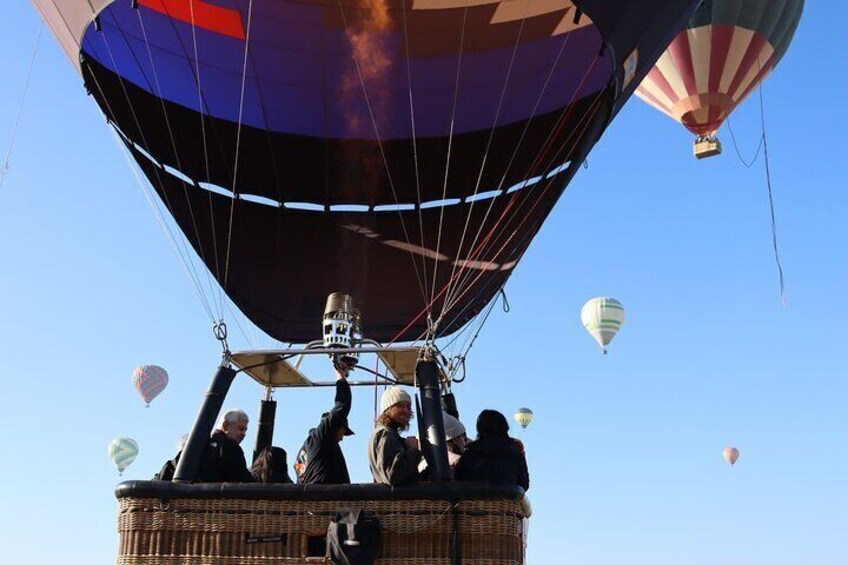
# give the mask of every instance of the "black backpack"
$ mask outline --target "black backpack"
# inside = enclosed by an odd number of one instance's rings
[[[343,508],[333,518],[330,523],[327,534],[327,552],[332,563],[336,565],[371,565],[377,557],[380,541],[380,524],[378,519],[371,513],[360,508]]]

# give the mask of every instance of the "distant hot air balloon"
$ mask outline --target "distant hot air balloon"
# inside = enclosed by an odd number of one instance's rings
[[[699,159],[720,153],[722,148],[715,135],[725,119],[764,79],[775,67],[787,50],[802,14],[804,0],[705,0],[640,85],[636,93],[642,100],[679,122],[696,135],[695,154]]]
[[[108,453],[109,457],[118,469],[120,475],[137,457],[139,450],[138,444],[135,440],[128,438],[116,438],[111,441],[108,447]]]
[[[726,447],[723,451],[723,456],[726,461],[732,466],[734,465],[738,458],[740,453],[738,449],[734,447]]]
[[[607,353],[606,346],[612,341],[624,322],[625,312],[623,305],[616,299],[609,297],[598,297],[587,301],[583,306],[581,312],[581,320],[585,328],[602,348],[605,355]]]
[[[532,421],[533,417],[533,413],[530,409],[526,408],[520,408],[514,415],[515,421],[525,429]]]
[[[148,407],[150,403],[155,398],[166,388],[169,380],[167,371],[164,369],[155,365],[144,365],[135,369],[132,376],[132,381],[135,388],[139,393]]]

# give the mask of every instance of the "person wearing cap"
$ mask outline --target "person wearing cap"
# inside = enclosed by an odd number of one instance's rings
[[[452,472],[458,463],[465,448],[467,438],[465,426],[457,418],[443,411],[443,418],[448,459],[449,466]],[[425,481],[429,473],[426,461],[423,458],[419,464],[419,471]]]
[[[448,459],[451,469],[455,468],[465,450],[466,441],[467,441],[466,429],[459,419],[445,412],[443,415],[445,434],[445,438],[447,443]]]
[[[336,366],[336,387],[335,402],[331,411],[323,414],[317,427],[311,429],[298,454],[294,465],[298,484],[350,484],[350,478],[345,459],[339,444],[345,436],[354,435],[348,424],[348,417],[352,404],[352,396],[350,386],[346,379],[350,369],[347,364],[339,363]]]
[[[381,398],[380,415],[369,442],[369,462],[374,482],[394,486],[415,483],[420,480],[418,466],[422,456],[417,439],[413,437],[403,438],[399,432],[407,430],[412,417],[411,396],[399,386],[394,386],[385,390]]]

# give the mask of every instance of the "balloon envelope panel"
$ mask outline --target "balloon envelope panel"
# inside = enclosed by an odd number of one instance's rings
[[[674,4],[660,0],[549,0],[527,3],[498,0],[145,0],[108,3],[96,10],[84,0],[47,3],[64,14],[97,14],[97,25],[68,24],[72,36],[81,38],[78,56],[85,84],[202,260],[241,310],[271,336],[284,342],[314,339],[320,323],[320,304],[331,291],[349,292],[362,306],[366,335],[377,340],[412,340],[428,327],[426,312],[438,322],[438,336],[460,329],[498,292],[594,143],[698,3],[694,0]]]

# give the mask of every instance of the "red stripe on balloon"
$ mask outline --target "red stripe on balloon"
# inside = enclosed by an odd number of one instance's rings
[[[139,0],[140,5],[168,16],[172,18],[213,32],[243,40],[245,39],[245,33],[240,13],[236,10],[220,7],[201,0]]]
[[[692,54],[688,31],[685,30],[679,33],[669,48],[669,53],[678,71],[680,77],[686,89],[688,97],[694,96],[698,94],[696,85],[694,68],[692,60]]]
[[[768,73],[770,73],[773,68],[776,57],[774,53],[763,63],[761,68],[751,83],[740,95],[735,101],[736,105],[740,104],[756,87],[758,87]]]
[[[671,108],[667,104],[662,102],[652,94],[645,89],[641,88],[639,90],[639,96],[651,101],[659,107],[666,109],[670,114]]]
[[[725,67],[727,63],[728,52],[732,41],[735,26],[719,25],[713,25],[710,30],[711,36],[710,59],[710,72],[708,88],[709,92],[718,92]]]
[[[671,101],[673,106],[679,99],[668,81],[660,70],[658,66],[654,66],[648,74],[647,79],[654,83],[656,87],[660,89]],[[670,107],[668,111],[672,111]]]
[[[734,77],[728,89],[727,94],[732,95],[740,86],[744,78],[748,75],[752,68],[756,68],[758,75],[762,69],[762,61],[759,60],[763,47],[767,42],[766,38],[756,33],[752,35],[751,40],[741,61],[737,69]]]

